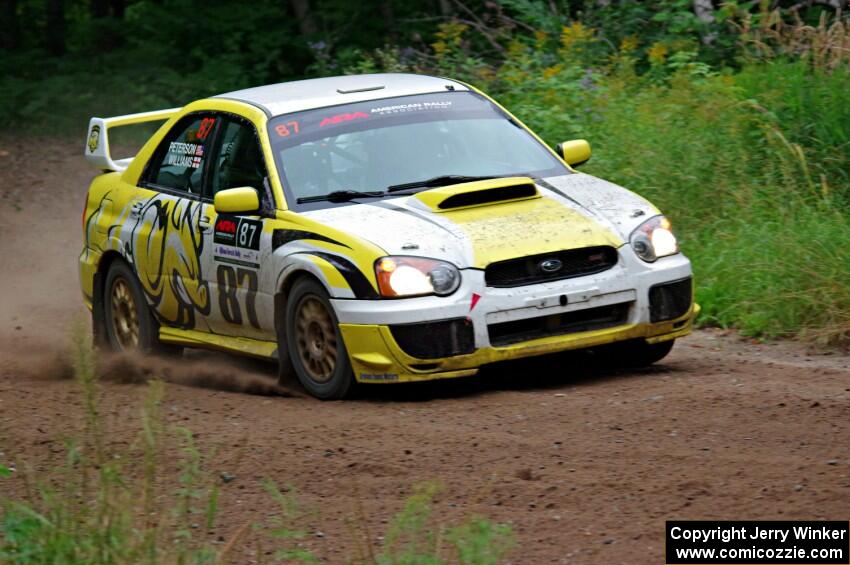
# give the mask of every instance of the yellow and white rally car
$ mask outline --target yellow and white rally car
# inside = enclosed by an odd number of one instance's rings
[[[204,347],[278,360],[282,379],[295,375],[311,395],[327,399],[344,397],[356,382],[389,383],[474,375],[482,364],[573,349],[609,346],[623,361],[644,366],[667,355],[675,339],[690,332],[698,308],[693,301],[691,264],[680,252],[669,222],[652,204],[628,190],[571,169],[590,158],[590,146],[583,140],[562,143],[555,152],[501,106],[469,85],[451,79],[405,74],[377,74],[316,79],[246,89],[193,102],[185,107],[90,121],[84,156],[101,171],[90,186],[83,217],[85,242],[80,259],[81,286],[92,315],[96,339],[116,349],[160,350]],[[134,158],[113,159],[108,135],[115,127],[166,119]]]

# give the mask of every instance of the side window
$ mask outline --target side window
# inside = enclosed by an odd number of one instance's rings
[[[221,142],[211,172],[211,187],[213,197],[218,191],[234,188],[247,186],[256,189],[261,196],[261,200],[265,198],[264,180],[267,173],[259,142],[254,127],[242,121],[232,119],[225,119],[220,137]]]
[[[200,195],[202,188],[203,172],[213,132],[219,118],[211,116],[198,115],[185,118],[174,127],[158,149],[152,162],[146,178],[148,183],[156,186]]]

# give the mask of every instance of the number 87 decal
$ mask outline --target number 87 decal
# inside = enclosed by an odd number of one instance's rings
[[[237,290],[241,287],[247,287],[245,308],[250,325],[256,329],[260,329],[256,308],[256,297],[258,289],[258,275],[256,271],[242,268],[235,269],[227,265],[219,265],[217,269],[217,280],[219,292],[219,306],[223,317],[227,322],[238,325],[243,325],[242,313],[237,294]]]

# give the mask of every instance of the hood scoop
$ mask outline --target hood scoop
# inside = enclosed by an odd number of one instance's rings
[[[418,193],[409,200],[408,204],[434,212],[442,212],[501,203],[540,198],[539,192],[533,180],[527,177],[507,177],[462,183],[433,189]]]

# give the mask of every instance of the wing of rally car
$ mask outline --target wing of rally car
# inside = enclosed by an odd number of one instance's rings
[[[117,159],[112,158],[109,137],[109,129],[151,122],[163,121],[175,115],[181,109],[173,108],[169,109],[106,118],[92,117],[88,129],[85,153],[86,160],[98,169],[117,172],[125,170],[132,161],[132,157]]]

